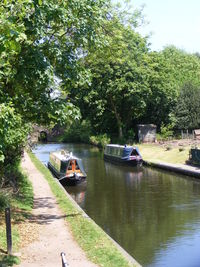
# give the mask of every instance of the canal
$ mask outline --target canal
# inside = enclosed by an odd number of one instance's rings
[[[200,255],[199,251],[200,241],[200,181],[187,177],[162,171],[144,167],[138,168],[114,165],[110,163],[104,162],[102,153],[98,148],[87,145],[73,144],[44,144],[39,146],[33,151],[44,164],[48,161],[50,151],[54,151],[60,149],[66,149],[73,152],[76,156],[82,158],[87,175],[87,181],[75,187],[67,187],[66,189],[69,193],[87,214],[143,266],[152,267],[200,267]]]

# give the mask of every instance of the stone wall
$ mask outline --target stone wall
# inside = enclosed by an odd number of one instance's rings
[[[139,124],[141,125],[137,125],[138,129],[138,138],[139,142],[147,143],[151,143],[156,141],[156,130],[157,126],[153,124]]]

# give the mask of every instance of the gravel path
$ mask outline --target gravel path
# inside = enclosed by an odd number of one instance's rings
[[[60,253],[65,252],[68,265],[74,267],[96,267],[98,266],[88,261],[84,253],[74,240],[65,220],[65,215],[60,210],[47,182],[43,176],[35,167],[26,152],[22,165],[23,169],[28,173],[29,178],[33,184],[34,192],[34,202],[33,215],[30,223],[35,223],[39,226],[35,228],[38,233],[32,233],[37,236],[36,240],[21,249],[21,267],[58,267],[62,267]]]

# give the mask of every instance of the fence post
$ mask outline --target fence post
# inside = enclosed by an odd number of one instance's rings
[[[62,267],[65,267],[69,266],[67,262],[65,257],[65,253],[63,252],[61,252],[62,263]]]
[[[6,208],[5,211],[6,228],[7,246],[7,253],[10,255],[12,252],[12,240],[11,227],[11,223],[10,208]]]

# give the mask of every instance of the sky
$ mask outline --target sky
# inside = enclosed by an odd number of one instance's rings
[[[152,33],[150,40],[151,46],[151,50],[159,51],[168,45],[173,45],[190,53],[200,52],[200,0],[132,0],[130,1],[136,8],[144,4],[143,15],[145,16],[145,20],[149,22],[148,25],[142,27],[139,31],[142,35]],[[119,1],[123,4],[123,0]]]

